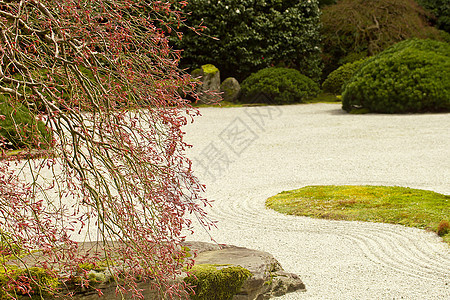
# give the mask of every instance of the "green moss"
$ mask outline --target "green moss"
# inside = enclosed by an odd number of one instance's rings
[[[214,66],[215,65],[209,64],[205,64],[207,65],[202,65],[202,69],[204,74],[214,74],[220,71],[219,70],[219,69]]]
[[[239,266],[231,266],[223,268],[218,265],[204,264],[195,265],[190,271],[192,274],[183,280],[192,287],[196,293],[191,295],[191,299],[196,300],[221,300],[232,299],[233,296],[238,293],[244,282],[252,275],[250,271]]]
[[[0,299],[12,299],[11,298],[17,299],[19,295],[23,295],[23,290],[16,287],[18,284],[13,284],[9,287],[8,283],[13,281],[26,283],[29,279],[29,284],[31,288],[30,296],[38,298],[44,299],[54,293],[59,285],[59,280],[52,272],[46,269],[36,267],[32,267],[27,269],[18,268],[17,266],[8,266],[5,268],[0,268],[0,286],[4,288],[0,288]]]
[[[444,195],[429,191],[401,187],[379,186],[308,186],[297,190],[285,191],[266,200],[266,206],[281,213],[329,219],[391,223],[431,230],[441,235],[445,242],[450,243],[450,224],[450,195]]]
[[[100,261],[95,264],[93,263],[82,263],[78,265],[79,269],[82,270],[89,271],[93,270],[99,272],[101,272],[105,270],[107,265],[106,261]]]
[[[365,114],[370,113],[370,110],[366,108],[362,108],[358,109],[354,109],[350,111],[350,114]]]

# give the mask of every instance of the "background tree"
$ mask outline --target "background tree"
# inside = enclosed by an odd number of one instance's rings
[[[340,65],[373,55],[400,41],[414,37],[440,39],[439,31],[428,24],[426,11],[413,0],[341,0],[336,4],[323,7],[321,19],[322,23],[323,47],[323,52],[325,66],[323,75],[324,77]]]
[[[60,292],[53,284],[39,282],[40,288],[32,290],[32,279],[19,276],[6,264],[13,257],[19,265],[30,267],[20,257],[36,255],[36,266],[63,280],[69,280],[82,263],[96,262],[101,256],[118,283],[120,292],[131,291],[137,295],[136,279],[149,280],[151,285],[164,294],[182,293],[182,289],[172,287],[169,280],[179,273],[186,254],[180,244],[183,240],[182,230],[190,228],[191,221],[186,214],[190,213],[205,225],[210,225],[201,207],[206,201],[201,195],[203,187],[191,173],[191,162],[183,155],[186,146],[181,129],[196,113],[179,94],[192,90],[190,77],[179,72],[179,52],[169,47],[166,33],[171,32],[183,22],[183,15],[173,7],[184,7],[186,1],[96,0],[21,0],[0,2],[0,91],[4,103],[13,107],[25,107],[53,133],[53,139],[47,142],[25,144],[26,150],[31,152],[31,147],[51,148],[45,159],[19,160],[4,159],[0,163],[0,252],[4,259],[0,260],[7,279],[2,285],[2,292],[11,295],[41,293],[46,290]],[[76,240],[100,240],[93,251],[81,252]],[[39,129],[32,132],[39,141]],[[87,285],[85,277],[78,284]]]
[[[440,29],[450,33],[450,1],[446,0],[416,0],[419,4],[432,14],[430,17],[431,21]]]
[[[271,65],[296,68],[312,79],[319,79],[321,71],[319,23],[319,12],[317,0],[303,1],[267,0],[263,1],[247,0],[242,1],[226,0],[219,1],[191,0],[184,10],[190,13],[188,20],[189,25],[193,27],[197,26],[202,32],[201,36],[191,31],[185,31],[183,40],[174,40],[177,49],[184,49],[182,65],[194,69],[209,62],[219,68],[222,78],[234,77],[241,81],[251,74]]]

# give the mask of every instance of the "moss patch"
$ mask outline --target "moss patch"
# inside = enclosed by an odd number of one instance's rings
[[[220,71],[219,70],[219,69],[214,66],[215,65],[209,64],[205,64],[207,65],[202,65],[202,69],[204,74],[214,74]]]
[[[43,299],[53,294],[59,286],[59,282],[55,274],[48,270],[42,268],[34,267],[26,269],[19,268],[15,266],[8,266],[5,268],[0,268],[0,299],[16,299],[22,295],[28,295],[32,298]],[[30,290],[26,289],[30,288]]]
[[[431,230],[442,236],[444,241],[450,244],[450,235],[448,223],[450,219],[450,195],[445,195],[423,190],[400,187],[376,186],[308,186],[300,189],[282,192],[266,200],[266,206],[281,213],[338,220],[352,220],[391,223]]]
[[[191,275],[185,278],[184,281],[193,287],[195,294],[190,295],[192,300],[219,300],[232,299],[233,296],[238,293],[244,282],[252,275],[250,271],[239,266],[233,266],[225,267],[217,265],[205,264],[200,264],[198,265],[194,265],[190,271]]]

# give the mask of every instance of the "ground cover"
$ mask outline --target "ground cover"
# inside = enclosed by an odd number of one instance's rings
[[[293,215],[339,220],[365,221],[398,224],[430,230],[435,232],[442,237],[444,241],[450,244],[450,195],[445,195],[429,191],[402,187],[380,186],[308,186],[295,190],[282,192],[266,200],[266,206],[281,213]]]

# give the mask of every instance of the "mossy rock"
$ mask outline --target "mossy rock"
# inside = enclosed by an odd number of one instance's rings
[[[252,276],[251,272],[248,270],[239,266],[229,266],[205,264],[194,265],[189,272],[192,274],[183,280],[192,287],[195,293],[191,295],[191,299],[196,300],[225,300],[232,299],[239,291],[246,280]]]
[[[222,92],[223,101],[231,102],[235,102],[239,97],[241,89],[239,83],[235,78],[231,77],[229,77],[223,81],[220,87],[220,91]]]
[[[207,65],[202,65],[201,68],[204,75],[209,74],[215,74],[220,71],[219,70],[218,68],[211,64],[205,64]]]

